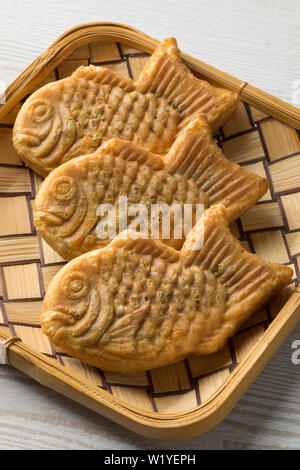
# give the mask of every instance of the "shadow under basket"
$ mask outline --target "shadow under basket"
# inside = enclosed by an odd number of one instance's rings
[[[300,258],[300,144],[299,136],[300,118],[299,110],[247,84],[240,93],[242,99],[236,112],[216,134],[226,156],[231,160],[268,179],[270,188],[264,197],[230,227],[245,248],[269,261],[282,263],[293,268],[293,282],[263,309],[255,314],[228,343],[222,351],[207,357],[192,357],[173,365],[131,376],[105,372],[87,365],[55,348],[42,333],[39,322],[44,294],[52,278],[61,268],[64,262],[37,234],[33,225],[32,210],[36,193],[43,179],[20,161],[12,146],[12,127],[23,100],[35,90],[45,84],[68,76],[80,65],[99,64],[136,79],[158,42],[129,26],[103,23],[78,26],[64,34],[23,73],[6,91],[6,103],[0,108],[0,342],[17,335],[21,340],[10,346],[8,353],[8,363],[24,372],[43,384],[120,424],[142,435],[165,439],[185,439],[206,431],[221,422],[253,381],[295,325],[300,318],[299,262]],[[216,85],[237,91],[243,82],[182,53],[183,59],[196,75]]]

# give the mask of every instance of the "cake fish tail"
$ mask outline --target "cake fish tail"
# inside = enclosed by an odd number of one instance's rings
[[[210,205],[217,204],[222,204],[226,207],[228,219],[231,221],[237,218],[244,212],[255,204],[266,192],[268,188],[268,184],[266,179],[260,176],[247,171],[239,165],[231,162],[225,157],[222,151],[213,139],[210,128],[204,116],[199,115],[193,118],[191,122],[180,133],[166,157],[166,167],[170,173],[175,173],[190,178],[196,179],[200,189],[208,196]]]
[[[225,322],[224,328],[217,328],[204,339],[194,353],[199,355],[215,352],[238,328],[244,322],[249,318],[252,313],[262,307],[273,295],[290,282],[293,274],[292,269],[286,266],[268,262],[244,249],[232,235],[229,229],[224,206],[219,205],[209,208],[188,236],[181,251],[186,266],[195,265],[201,266],[205,270],[211,271],[216,277],[218,282],[222,284],[227,291]],[[196,240],[203,240],[203,245],[195,248]]]
[[[215,129],[224,123],[236,108],[239,100],[239,94],[229,90],[214,87],[205,81],[195,77],[190,70],[186,67],[181,59],[176,40],[172,37],[163,41],[156,49],[141,73],[136,83],[136,89],[142,93],[151,92],[166,99],[181,115],[183,119],[180,126],[184,127],[194,114],[203,112],[207,115],[209,124]]]

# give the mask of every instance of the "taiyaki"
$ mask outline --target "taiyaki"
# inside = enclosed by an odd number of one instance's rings
[[[274,294],[292,279],[292,268],[267,262],[245,250],[229,231],[225,206],[217,205],[208,209],[188,236],[180,252],[156,240],[136,239],[136,233],[129,232],[118,236],[105,248],[84,254],[65,265],[52,281],[45,298],[41,322],[43,331],[54,343],[73,356],[104,370],[122,373],[135,373],[162,366],[181,360],[190,354],[205,355],[215,352],[224,346],[227,340],[254,311],[259,308]],[[198,242],[204,229],[204,243],[198,247]]]
[[[16,120],[13,133],[13,143],[16,150],[25,163],[43,177],[61,164],[75,157],[93,153],[106,139],[117,137],[131,141],[138,145],[158,154],[166,154],[180,130],[195,114],[204,113],[207,117],[209,124],[215,128],[221,125],[235,109],[239,100],[238,93],[214,87],[205,81],[196,78],[180,59],[178,47],[175,39],[166,39],[157,48],[136,81],[105,68],[93,65],[80,67],[68,78],[46,85],[31,95],[22,107]]]
[[[197,204],[202,204],[206,207],[219,203],[225,204],[229,221],[237,218],[243,212],[254,204],[267,191],[268,185],[264,178],[248,172],[238,165],[228,161],[212,137],[210,128],[204,116],[197,116],[180,132],[175,142],[165,157],[154,154],[137,146],[133,143],[115,138],[105,143],[93,154],[72,159],[51,172],[42,184],[36,198],[34,210],[34,223],[37,230],[45,239],[64,259],[69,260],[84,253],[104,246],[109,243],[110,239],[99,239],[96,226],[101,218],[96,211],[100,205],[111,204],[115,206],[118,220],[120,196],[126,196],[128,205],[142,203],[149,211],[147,215],[150,224],[150,211],[154,204],[182,207],[191,204],[195,214]],[[163,241],[177,249],[182,246],[184,234],[180,232],[177,238],[174,229],[175,219],[170,236]],[[123,229],[118,225],[116,234]]]

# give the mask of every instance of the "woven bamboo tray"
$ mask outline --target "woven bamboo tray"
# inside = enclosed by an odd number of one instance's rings
[[[270,186],[268,193],[239,220],[232,225],[232,231],[245,247],[269,261],[279,262],[291,266],[294,270],[293,282],[264,309],[255,314],[229,342],[221,352],[207,357],[191,357],[174,365],[133,376],[108,373],[86,365],[55,348],[41,332],[39,321],[44,293],[51,279],[61,268],[63,261],[36,233],[32,221],[32,209],[41,178],[23,164],[12,148],[12,127],[23,100],[36,89],[46,83],[69,76],[80,64],[101,64],[135,79],[158,42],[133,28],[118,24],[96,23],[77,27],[65,33],[51,46],[6,90],[6,103],[0,109],[0,342],[16,334],[22,339],[10,347],[8,355],[9,363],[45,385],[136,432],[156,438],[183,439],[202,433],[221,422],[265,365],[300,318],[300,290],[296,287],[299,280],[300,242],[300,144],[299,136],[300,111],[293,107],[247,84],[241,93],[242,101],[233,117],[217,132],[216,137],[228,158],[267,178]],[[183,59],[196,75],[206,79],[215,85],[237,90],[243,82],[182,53]]]

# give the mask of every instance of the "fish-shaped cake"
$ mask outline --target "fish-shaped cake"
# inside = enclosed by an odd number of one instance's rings
[[[218,351],[250,315],[292,279],[292,271],[289,267],[267,262],[245,250],[229,231],[224,205],[216,205],[207,210],[187,238],[180,252],[156,240],[136,239],[136,233],[130,232],[118,236],[105,248],[84,254],[65,265],[53,279],[46,294],[41,321],[42,329],[52,342],[71,355],[104,370],[122,373],[135,373],[162,366],[181,360],[190,354],[205,355]],[[204,231],[202,248],[198,244]]]
[[[166,154],[180,130],[195,114],[204,113],[210,125],[215,128],[219,127],[236,108],[239,98],[238,93],[214,87],[205,81],[196,78],[181,60],[175,39],[166,39],[156,49],[136,81],[103,67],[91,65],[79,67],[70,77],[46,85],[31,95],[22,107],[16,120],[13,132],[13,144],[21,159],[30,167],[42,176],[46,176],[49,172],[61,164],[75,157],[93,153],[105,140],[115,137],[128,140],[151,151],[160,154]]]
[[[117,221],[121,212],[119,206],[120,196],[127,196],[127,205],[142,204],[147,210],[148,228],[152,220],[150,214],[153,205],[164,205],[168,207],[181,206],[183,223],[188,221],[185,215],[185,206],[191,204],[195,215],[191,228],[195,222],[197,204],[202,204],[206,207],[221,202],[226,208],[228,218],[231,222],[263,196],[268,187],[267,181],[260,176],[250,173],[238,165],[227,160],[222,151],[212,138],[210,127],[204,117],[199,116],[193,118],[189,124],[180,132],[175,142],[165,157],[154,154],[130,142],[115,138],[105,143],[93,154],[73,159],[52,171],[42,184],[36,198],[34,210],[34,223],[37,230],[54,250],[60,254],[64,259],[69,260],[84,253],[107,245],[111,240],[98,238],[97,227],[100,220],[104,221],[104,214],[97,216],[100,205],[112,204],[115,208]],[[170,236],[159,235],[169,245],[179,249],[182,245],[185,236],[182,231],[178,234],[174,230],[177,218],[170,229]],[[116,223],[116,234],[123,229]]]

